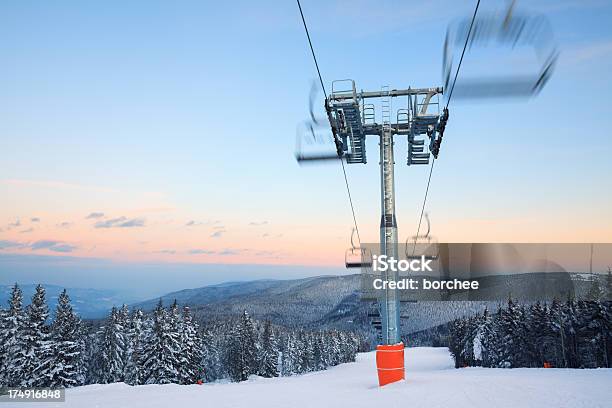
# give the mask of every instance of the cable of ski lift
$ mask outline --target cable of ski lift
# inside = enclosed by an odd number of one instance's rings
[[[446,105],[443,111],[443,115],[445,119],[443,123],[442,131],[434,141],[435,153],[431,164],[427,183],[424,197],[417,230],[414,243],[413,254],[416,248],[417,240],[419,235],[429,190],[434,166],[435,162],[437,158],[442,141],[443,135],[449,115],[448,107],[450,103],[459,72],[462,64],[469,40],[474,24],[480,3],[480,0],[477,1],[466,38],[462,52],[448,97]]]
[[[344,177],[348,197],[353,219],[354,227],[359,245],[361,245],[361,241],[354,207],[350,190],[350,188],[343,159],[342,157],[343,153],[342,146],[338,144],[341,143],[338,139],[333,128],[332,131],[334,137],[334,141],[336,145],[337,155],[340,160]],[[307,37],[313,59],[318,75],[321,87],[325,97],[325,105],[326,111],[329,116],[329,108],[327,102],[327,94],[317,60],[313,45],[310,37],[309,32],[302,9],[301,5],[299,0],[296,0],[297,2],[303,24]],[[314,117],[312,110],[310,114]],[[330,158],[327,155],[325,159]]]

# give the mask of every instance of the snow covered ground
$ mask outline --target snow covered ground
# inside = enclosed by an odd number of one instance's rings
[[[452,360],[446,348],[413,348],[406,350],[406,381],[381,388],[377,386],[374,353],[359,354],[357,362],[334,367],[326,371],[292,377],[269,379],[257,378],[241,383],[226,383],[184,386],[176,385],[156,385],[132,387],[123,384],[91,385],[68,390],[65,403],[43,403],[44,408],[100,407],[111,408],[119,407],[150,408],[161,407],[184,408],[199,407],[221,408],[225,407],[306,408],[330,407],[337,408],[379,407],[426,408],[445,407],[460,408],[589,407],[612,407],[612,369],[573,370],[569,369],[502,369],[474,368],[454,369]],[[18,403],[13,406],[25,408],[34,404]],[[2,407],[7,407],[11,404],[3,403]]]

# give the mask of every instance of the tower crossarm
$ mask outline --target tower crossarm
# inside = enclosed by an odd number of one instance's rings
[[[443,93],[443,87],[422,88],[390,89],[384,87],[378,91],[357,91],[354,80],[349,79],[332,81],[331,92],[325,101],[325,106],[339,156],[344,156],[349,164],[367,163],[366,148],[366,135],[379,136],[385,131],[389,131],[391,135],[405,135],[408,139],[408,164],[429,164],[429,153],[426,146],[431,146],[431,141],[426,141],[423,136],[433,137],[440,119],[439,102],[439,95]],[[398,110],[397,121],[391,124],[390,98],[405,97],[408,101],[407,108]],[[383,108],[381,120],[377,122],[374,112],[373,103],[366,104],[364,100],[381,98]]]
[[[408,96],[420,94],[427,94],[431,93],[433,95],[440,94],[444,91],[442,87],[435,87],[431,88],[419,88],[397,89],[388,90],[388,96],[393,97]],[[387,96],[387,91],[379,90],[381,91],[365,91],[355,92],[354,96],[358,99],[379,98]],[[353,98],[353,95],[348,94],[345,92],[332,93],[328,98],[331,101],[339,101]]]

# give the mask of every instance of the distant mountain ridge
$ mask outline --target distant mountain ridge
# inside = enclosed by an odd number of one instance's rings
[[[256,280],[258,281],[236,282],[225,282],[218,284],[210,285],[197,288],[185,289],[168,293],[164,295],[130,305],[134,308],[139,308],[145,311],[149,311],[153,309],[161,299],[163,304],[169,304],[176,300],[179,305],[187,305],[192,306],[209,304],[239,296],[245,296],[263,290],[276,285],[283,281],[273,280]]]
[[[102,318],[106,316],[113,306],[118,306],[124,303],[128,304],[134,302],[135,298],[118,291],[113,290],[74,288],[66,288],[67,292],[70,297],[74,310],[78,313],[81,318],[90,319]],[[42,285],[46,291],[46,297],[49,307],[50,315],[53,316],[59,294],[63,291],[65,287],[56,285],[43,284]],[[29,304],[32,296],[35,292],[36,284],[18,284],[22,290],[24,307]],[[13,285],[0,285],[0,306],[6,308],[12,292]]]
[[[205,321],[235,315],[247,309],[255,318],[268,319],[280,324],[289,325],[306,325],[321,319],[330,312],[348,296],[355,294],[359,287],[359,275],[342,275],[340,276],[323,276],[289,280],[264,280],[227,283],[173,292],[160,297],[133,304],[132,307],[148,311],[153,309],[160,299],[167,305],[176,300],[179,305],[188,305],[197,312]]]

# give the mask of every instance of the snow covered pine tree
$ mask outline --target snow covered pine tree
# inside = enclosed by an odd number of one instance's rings
[[[16,283],[12,289],[8,310],[2,313],[0,329],[0,385],[7,386],[18,386],[21,378],[13,376],[20,371],[14,366],[15,362],[14,357],[21,346],[18,336],[19,329],[23,327],[24,313],[22,307],[22,291]]]
[[[120,312],[117,308],[113,307],[111,313],[104,326],[99,330],[100,342],[99,367],[100,371],[98,380],[102,383],[110,383],[124,381],[124,371],[126,363],[126,338]]]
[[[178,376],[181,384],[193,384],[203,377],[202,376],[200,365],[203,355],[201,338],[199,334],[199,328],[196,322],[194,321],[189,307],[185,306],[183,309],[182,320],[180,335],[180,343],[181,351],[179,357]]]
[[[262,342],[260,351],[259,366],[259,375],[265,377],[278,377],[279,351],[275,335],[270,321],[265,321],[264,330],[262,336]]]
[[[50,357],[49,349],[51,345],[49,341],[49,332],[46,322],[49,313],[45,298],[45,290],[42,286],[38,285],[32,298],[31,304],[26,309],[26,315],[17,329],[17,342],[8,355],[11,360],[7,374],[11,379],[12,385],[25,387],[44,386],[46,377],[49,375],[48,370],[49,365],[47,361]]]
[[[256,361],[257,348],[256,335],[253,323],[248,313],[244,311],[236,328],[230,345],[228,359],[229,367],[229,373],[233,381],[246,381],[250,375],[257,373],[257,359]]]
[[[180,347],[180,334],[178,331],[178,324],[175,311],[171,310],[170,313],[164,309],[161,298],[153,314],[153,325],[146,339],[144,349],[144,365],[147,369],[144,378],[144,383],[149,384],[158,384],[177,383],[179,379],[178,367],[179,363]]]
[[[147,327],[142,310],[138,309],[132,315],[129,323],[129,327],[127,332],[128,350],[128,360],[126,366],[125,379],[126,383],[133,385],[137,385],[142,383],[144,370],[143,344],[147,331]]]
[[[80,318],[75,314],[71,305],[69,297],[65,289],[59,296],[56,310],[55,319],[51,328],[51,336],[50,340],[51,346],[47,351],[48,356],[46,369],[47,375],[44,385],[51,387],[70,387],[81,385],[84,380],[84,376],[82,364],[82,352],[80,338],[82,335]]]

